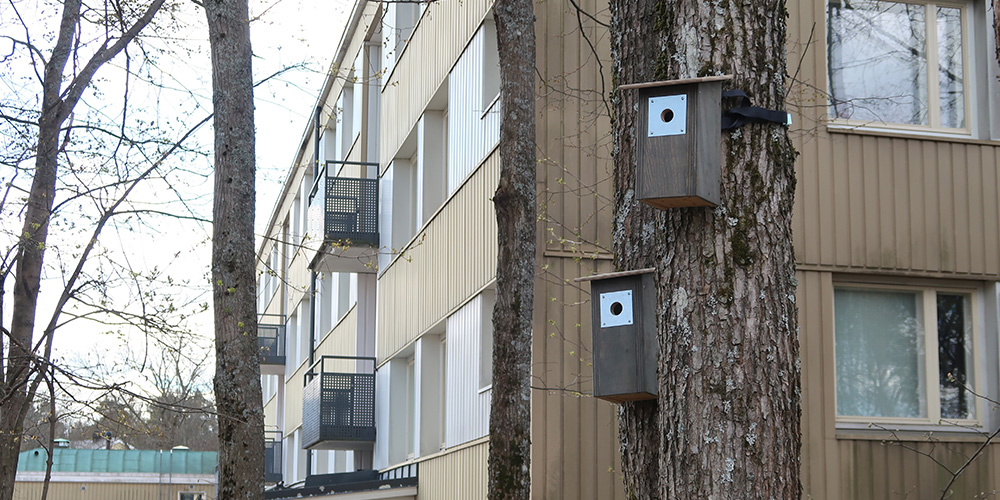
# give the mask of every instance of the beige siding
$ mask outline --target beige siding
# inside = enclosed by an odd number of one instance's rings
[[[277,418],[278,404],[279,402],[276,395],[266,402],[264,406],[264,422],[265,430],[274,430],[277,426]]]
[[[413,244],[379,277],[378,292],[376,351],[381,364],[427,329],[435,325],[494,278],[496,265],[497,233],[495,215],[490,199],[496,187],[499,176],[499,153],[494,151],[464,185],[431,220],[424,231],[415,238]]]
[[[285,414],[283,435],[288,436],[296,429],[300,427],[302,422],[302,412],[303,390],[304,373],[308,370],[308,364],[304,363],[286,380],[285,389]]]
[[[998,145],[972,141],[935,140],[900,136],[827,132],[825,88],[825,2],[821,0],[790,2],[789,53],[790,70],[803,83],[792,83],[790,109],[795,113],[793,135],[799,153],[798,180],[793,233],[797,259],[800,264],[892,272],[922,272],[951,275],[1000,276],[1000,215],[998,165]]]
[[[930,443],[925,440],[898,443],[875,440],[841,440],[836,443],[839,448],[842,490],[839,499],[850,500],[901,498],[937,498],[952,477],[946,469],[957,470],[980,448],[980,443]],[[991,496],[998,486],[1000,447],[992,444],[980,458],[971,464],[951,486],[949,498],[978,498]],[[816,499],[834,497],[814,495]]]
[[[799,317],[802,397],[802,468],[803,498],[841,498],[841,483],[834,423],[835,407],[832,382],[834,378],[832,325],[833,321],[832,273],[799,272],[796,299],[800,313]]]
[[[601,88],[610,90],[610,77],[602,75],[597,59],[581,32],[595,45],[605,70],[611,69],[606,30],[583,17],[583,32],[572,4],[557,2],[536,3],[537,66],[543,74],[537,103],[538,181],[540,216],[534,311],[533,360],[533,386],[545,388],[532,391],[532,497],[538,499],[572,499],[605,500],[625,498],[618,459],[618,432],[614,405],[593,398],[589,285],[573,283],[572,278],[613,270],[608,258],[611,246],[613,199],[610,127]],[[607,4],[596,0],[583,0],[581,8],[607,21]]]
[[[610,52],[606,30],[595,23],[584,19],[582,32],[575,8],[565,2],[543,2],[536,5],[537,64],[543,76],[536,105],[537,123],[539,194],[540,214],[543,218],[541,241],[546,251],[594,254],[595,250],[606,255],[611,249],[611,217],[613,210],[613,167],[611,161],[611,130],[604,99],[611,87],[610,76],[601,73],[598,61],[583,34],[595,45],[606,72],[610,72]],[[602,18],[607,22],[607,3],[589,0],[580,2],[581,8]]]
[[[801,264],[833,267],[980,276],[1000,276],[1000,261],[997,257],[998,221],[997,147],[992,146],[851,134],[819,132],[820,138],[806,142],[800,139],[796,146],[801,151],[798,211],[795,215],[795,244],[797,259]]]
[[[541,499],[604,499],[625,498],[618,461],[618,435],[615,405],[592,398],[592,363],[589,287],[581,289],[574,283],[565,286],[560,279],[610,270],[610,263],[562,258],[549,258],[544,261],[548,268],[538,279],[536,290],[533,351],[533,386],[544,388],[532,391],[532,444],[533,497]]]
[[[290,313],[296,308],[305,295],[309,291],[310,275],[306,259],[305,252],[296,252],[289,265],[287,276],[287,283],[285,286],[287,293],[286,311]]]
[[[356,349],[357,337],[356,333],[357,325],[357,307],[352,307],[326,337],[322,339],[315,352],[315,357],[317,360],[322,356],[326,355],[341,356],[352,356],[356,355]]]
[[[487,489],[487,465],[488,443],[484,442],[479,444],[464,448],[419,463],[419,475],[418,500],[485,500]]]
[[[179,492],[198,491],[206,493],[207,500],[215,498],[215,484],[198,485],[160,484],[127,484],[101,483],[51,482],[47,496],[49,500],[177,500]],[[40,498],[43,486],[43,482],[16,482],[13,500],[36,500]],[[163,480],[165,484],[169,480],[164,474]]]
[[[398,62],[385,81],[382,92],[379,146],[379,157],[384,169],[393,157],[427,105],[446,77],[493,3],[487,0],[443,0],[429,3],[410,40],[400,56]]]
[[[261,313],[272,315],[279,315],[284,314],[281,307],[282,303],[280,299],[281,295],[281,289],[280,285],[277,292],[272,296],[265,310]],[[277,321],[277,319],[272,317],[273,318],[268,318],[264,321]]]

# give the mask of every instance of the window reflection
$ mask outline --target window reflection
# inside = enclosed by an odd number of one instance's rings
[[[966,295],[937,293],[937,302],[940,398],[941,418],[969,419],[974,417],[974,395],[969,389],[972,364],[971,351],[971,328]]]
[[[965,95],[962,16],[961,8],[870,0],[829,0],[827,13],[828,73],[830,96],[830,114],[832,118],[859,121],[956,128],[965,127]],[[929,72],[936,65],[937,71]]]

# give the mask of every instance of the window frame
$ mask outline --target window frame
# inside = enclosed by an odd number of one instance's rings
[[[829,11],[829,0],[824,15],[825,19],[824,58],[826,85],[826,119],[829,127],[836,129],[884,130],[945,136],[969,137],[974,135],[979,121],[978,112],[972,105],[972,95],[978,93],[981,85],[980,78],[973,64],[975,47],[975,23],[973,19],[975,7],[972,1],[960,0],[869,0],[876,3],[884,3],[922,5],[925,9],[925,25],[926,81],[928,125],[912,124],[833,117],[833,85],[830,80]],[[930,69],[937,66],[938,57],[937,50],[926,49],[937,45],[936,7],[958,8],[960,12],[962,35],[963,99],[964,126],[956,128],[940,126],[940,86],[938,80],[938,72]]]
[[[934,284],[903,284],[860,281],[834,280],[832,290],[858,290],[915,292],[918,296],[923,332],[924,394],[927,417],[900,417],[840,415],[837,408],[836,317],[835,293],[831,293],[832,370],[833,408],[836,423],[847,427],[853,424],[877,424],[943,427],[956,430],[984,428],[991,418],[987,413],[986,398],[990,397],[985,365],[991,357],[984,342],[984,291],[981,287],[972,285],[966,286],[948,283]],[[936,297],[940,293],[967,296],[971,328],[971,361],[973,365],[968,375],[971,380],[968,384],[973,394],[974,406],[974,417],[970,419],[941,418],[939,349],[938,341]],[[997,357],[995,352],[992,358],[995,362]]]

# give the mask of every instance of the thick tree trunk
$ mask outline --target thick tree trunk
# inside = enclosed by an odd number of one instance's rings
[[[489,482],[488,499],[527,500],[530,492],[530,388],[531,344],[535,251],[535,103],[534,80],[535,47],[533,2],[529,0],[499,0],[494,7],[499,53],[501,84],[500,180],[494,198],[498,228],[497,297],[493,315],[494,337],[492,401],[490,419]]]
[[[800,496],[799,370],[791,225],[795,154],[784,126],[755,124],[722,134],[722,201],[720,207],[659,210],[637,203],[633,186],[636,174],[635,135],[637,92],[619,89],[614,98],[616,201],[614,244],[618,270],[655,267],[658,292],[659,397],[656,402],[622,404],[619,415],[624,472],[629,498],[796,499]],[[730,87],[744,89],[757,105],[773,109],[784,109],[786,11],[783,0],[736,1],[661,1],[611,0],[614,76],[617,85],[711,75],[734,74]]]
[[[214,381],[219,427],[219,499],[262,499],[264,465],[263,416],[256,314],[254,234],[255,180],[255,134],[250,32],[247,0],[206,0],[204,4],[207,16],[212,59],[215,144],[214,213],[212,272],[216,344],[216,373]]]

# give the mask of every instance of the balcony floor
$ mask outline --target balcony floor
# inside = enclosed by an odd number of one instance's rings
[[[377,272],[378,249],[363,243],[349,247],[326,244],[316,255],[311,266],[314,271],[327,273],[333,272],[350,273],[373,273]]]

